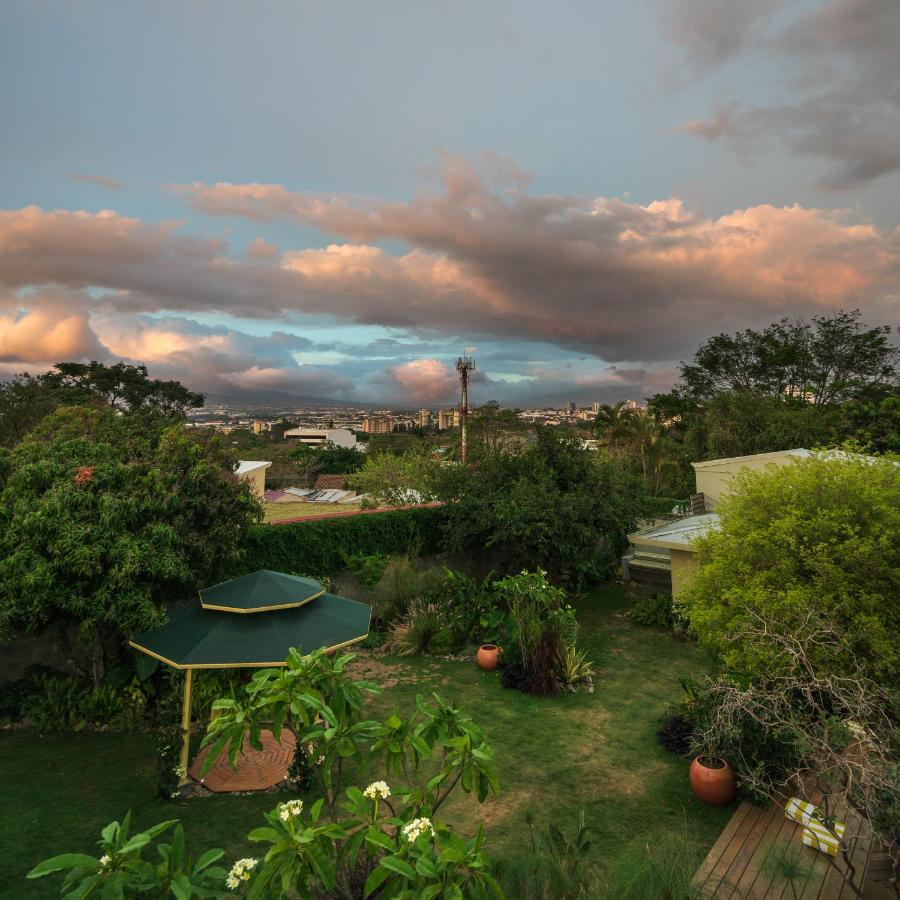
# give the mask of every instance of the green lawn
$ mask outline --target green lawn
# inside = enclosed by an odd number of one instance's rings
[[[687,763],[661,750],[653,735],[666,702],[679,697],[678,674],[704,671],[710,663],[695,645],[658,630],[634,626],[623,614],[627,602],[621,587],[599,586],[578,603],[583,642],[598,669],[595,693],[536,698],[501,689],[497,675],[481,673],[473,664],[439,660],[363,656],[360,673],[385,685],[384,693],[371,701],[374,714],[412,710],[415,693],[437,691],[468,709],[480,723],[495,751],[503,792],[481,806],[462,794],[442,809],[442,817],[470,833],[483,821],[492,857],[510,859],[530,852],[527,816],[540,827],[551,821],[570,826],[581,808],[596,831],[592,852],[603,869],[612,866],[627,845],[653,846],[686,834],[697,864],[726,822],[732,810],[709,808],[695,799],[687,782]],[[213,797],[167,804],[154,796],[152,735],[93,733],[37,737],[30,733],[6,732],[0,735],[0,845],[5,849],[0,864],[0,896],[21,898],[55,896],[51,882],[23,882],[23,873],[42,858],[62,851],[90,851],[101,826],[132,808],[139,827],[172,817],[181,818],[193,848],[225,847],[229,859],[254,853],[242,836],[260,822],[260,813],[278,802],[275,796]]]

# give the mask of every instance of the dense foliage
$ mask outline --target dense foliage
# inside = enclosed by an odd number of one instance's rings
[[[889,326],[869,327],[861,322],[859,311],[812,318],[812,322],[783,320],[760,331],[747,330],[733,335],[722,334],[705,341],[691,362],[681,365],[681,379],[673,391],[651,397],[649,407],[657,421],[664,424],[669,438],[682,445],[688,458],[696,460],[833,444],[852,438],[879,451],[900,451],[900,388],[898,384],[897,352]]]
[[[251,529],[246,540],[246,554],[241,563],[241,573],[266,568],[294,574],[332,575],[344,568],[346,559],[356,554],[404,554],[414,551],[412,555],[438,553],[443,549],[446,512],[442,507],[427,507],[306,521],[279,525],[263,525]]]
[[[311,487],[316,476],[324,474],[348,474],[356,471],[362,467],[366,460],[367,456],[358,449],[338,446],[327,440],[324,444],[312,446],[300,444],[291,450],[291,455],[306,475],[306,483]]]
[[[452,549],[495,548],[509,555],[513,567],[541,567],[580,583],[609,571],[648,507],[648,497],[641,481],[623,469],[617,461],[584,448],[581,441],[549,429],[538,429],[533,442],[517,448],[486,454],[472,467],[449,466],[444,469],[440,492],[447,502],[448,542]]]
[[[419,446],[401,453],[369,451],[363,466],[348,478],[349,485],[355,490],[366,495],[368,506],[413,504],[434,501],[437,496],[437,485],[441,470],[441,462],[426,446]]]
[[[728,666],[747,674],[776,673],[779,658],[770,641],[750,637],[757,614],[790,628],[798,627],[811,616],[837,626],[870,676],[882,680],[896,679],[900,670],[900,648],[895,637],[900,633],[900,468],[893,461],[843,453],[827,455],[820,454],[761,472],[744,471],[734,479],[732,493],[719,504],[720,527],[696,543],[700,570],[680,598],[696,635],[720,654]],[[816,660],[837,671],[843,665],[839,654],[836,658]]]
[[[200,438],[150,413],[120,414],[109,406],[64,407],[48,416],[0,461],[0,636],[7,639],[17,632],[38,633],[52,623],[77,624],[83,643],[92,646],[97,684],[106,642],[113,653],[123,637],[157,623],[165,604],[183,597],[236,563],[247,528],[259,517],[258,506],[246,487],[232,475],[233,457],[216,439]]]
[[[900,661],[896,637],[900,629],[900,465],[847,451],[819,454],[762,472],[746,471],[735,478],[730,495],[719,503],[720,527],[698,541],[699,570],[679,599],[693,632],[723,660],[726,670],[717,678],[685,685],[687,696],[679,711],[691,726],[693,751],[725,756],[738,772],[743,791],[758,801],[785,794],[805,794],[811,782],[823,793],[826,816],[844,801],[880,835],[900,868],[900,734],[896,688]],[[841,852],[849,857],[853,845],[841,843]]]
[[[34,377],[24,373],[0,385],[0,446],[12,446],[23,438],[45,416],[61,406],[84,405],[107,405],[122,412],[135,413],[150,411],[174,421],[182,420],[187,409],[203,406],[204,396],[190,391],[177,381],[165,381],[149,378],[146,367],[120,363],[108,365],[97,362],[83,363],[58,363],[51,371]]]

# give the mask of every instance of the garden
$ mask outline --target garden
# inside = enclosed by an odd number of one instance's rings
[[[364,466],[359,477],[414,489],[434,505],[367,515],[266,526],[259,505],[233,475],[234,455],[216,436],[185,429],[182,407],[195,398],[130,368],[72,365],[53,378],[25,386],[49,405],[45,415],[0,455],[0,635],[6,676],[0,685],[0,771],[4,799],[0,891],[10,896],[117,896],[478,897],[681,897],[739,797],[766,806],[814,787],[846,808],[875,836],[896,880],[900,842],[897,632],[900,627],[900,482],[896,460],[865,455],[856,444],[736,478],[718,508],[720,526],[696,542],[697,575],[679,597],[616,583],[617,561],[631,532],[655,513],[652,490],[638,469],[562,433],[539,428],[525,440],[474,443],[468,467],[426,457]],[[286,727],[298,739],[289,768],[274,792],[212,796],[180,763],[183,674],[128,646],[130,638],[179,623],[184,609],[203,616],[196,591],[265,569],[306,578],[314,596],[362,610],[369,634],[352,648],[328,639],[280,654],[286,665],[198,670],[194,687],[191,757],[203,751],[209,764]],[[821,825],[834,838],[838,824],[825,806]]]
[[[350,664],[350,675],[382,685],[382,692],[366,701],[366,712],[374,718],[413,713],[418,693],[458,701],[482,730],[499,776],[499,792],[479,804],[467,795],[452,796],[439,816],[469,838],[484,824],[487,854],[501,865],[498,877],[510,896],[527,896],[532,839],[546,843],[551,825],[560,829],[570,843],[576,840],[581,815],[588,828],[586,853],[571,851],[561,866],[581,865],[611,896],[649,896],[637,886],[649,876],[686,883],[729,816],[729,810],[705,806],[690,792],[684,760],[664,751],[654,736],[667,703],[678,701],[681,691],[671,672],[700,675],[710,670],[711,659],[694,644],[663,630],[636,625],[625,614],[634,604],[622,586],[595,587],[576,601],[581,646],[594,665],[595,691],[543,697],[503,688],[498,673],[483,673],[473,661],[363,652]],[[84,732],[38,736],[27,730],[0,734],[0,767],[6,805],[0,842],[23,850],[7,857],[0,881],[17,897],[57,896],[59,879],[21,880],[32,865],[63,850],[98,855],[94,845],[102,828],[133,810],[134,832],[175,817],[182,823],[194,857],[211,846],[225,849],[227,862],[258,856],[261,847],[245,838],[278,803],[299,796],[310,805],[317,793],[214,796],[168,802],[158,795],[155,776],[156,738],[151,732]],[[354,782],[363,787],[382,773],[362,773]],[[396,790],[402,779],[383,773]]]

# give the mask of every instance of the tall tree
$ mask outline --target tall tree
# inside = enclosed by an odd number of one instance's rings
[[[811,322],[784,319],[760,331],[747,330],[732,335],[720,334],[701,345],[692,362],[681,364],[681,380],[672,392],[651,397],[648,404],[659,419],[667,424],[671,438],[682,441],[690,458],[699,459],[773,451],[799,446],[833,445],[848,439],[861,441],[876,450],[893,450],[900,446],[900,426],[898,382],[898,354],[890,326],[868,327],[857,310],[812,318]]]
[[[108,405],[121,412],[147,413],[176,421],[183,419],[187,410],[203,406],[204,396],[190,391],[178,381],[166,381],[149,378],[146,367],[119,363],[108,365],[95,361],[88,363],[62,362],[48,372],[35,376],[23,373],[0,385],[0,446],[12,446],[23,438],[45,416],[63,405]]]
[[[813,318],[811,322],[783,319],[761,331],[747,330],[731,335],[721,334],[702,343],[691,364],[681,364],[681,383],[678,390],[692,400],[703,402],[729,392],[752,393],[777,397],[795,397],[820,405],[845,402],[853,399],[861,392],[874,386],[895,384],[898,376],[896,347],[891,341],[892,328],[888,326],[867,327],[862,321],[859,309]]]
[[[213,436],[189,433],[183,426],[143,415],[119,414],[106,405],[90,407],[65,407],[51,414],[0,460],[0,641],[22,632],[37,633],[50,624],[77,625],[84,645],[90,649],[95,679],[99,676],[105,654],[122,647],[122,638],[156,623],[165,604],[185,598],[210,579],[217,578],[240,557],[244,531],[260,517],[259,505],[233,474],[234,456]]]

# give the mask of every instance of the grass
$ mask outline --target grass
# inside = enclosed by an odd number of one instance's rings
[[[442,818],[471,834],[484,822],[491,857],[514,863],[530,854],[528,818],[541,830],[551,821],[571,829],[581,808],[594,831],[591,853],[601,872],[614,876],[618,863],[658,844],[673,846],[696,868],[733,811],[709,807],[695,799],[688,784],[687,763],[662,750],[654,736],[666,702],[679,697],[678,674],[705,671],[710,661],[692,644],[661,630],[633,625],[623,614],[627,601],[622,588],[605,584],[578,601],[582,641],[596,667],[595,693],[537,698],[502,689],[496,673],[481,673],[473,664],[425,658],[360,656],[360,675],[381,682],[385,691],[371,701],[371,713],[411,712],[416,694],[434,691],[457,701],[477,718],[494,750],[503,791],[480,806],[466,795],[456,795],[442,810]],[[102,825],[133,808],[136,825],[143,827],[170,817],[179,817],[196,852],[215,845],[226,849],[228,859],[254,853],[243,835],[260,823],[260,813],[278,802],[276,796],[214,797],[168,804],[154,796],[152,735],[88,733],[39,737],[27,732],[0,734],[0,787],[4,801],[0,818],[0,845],[6,850],[0,863],[0,896],[23,898],[54,896],[55,882],[22,882],[22,875],[41,858],[65,851],[90,851]]]
[[[275,523],[293,519],[324,515],[339,512],[355,511],[361,508],[359,503],[346,504],[330,503],[314,503],[303,501],[294,502],[263,503],[264,511],[264,523]]]

